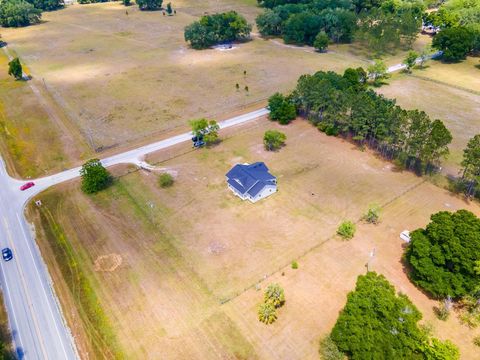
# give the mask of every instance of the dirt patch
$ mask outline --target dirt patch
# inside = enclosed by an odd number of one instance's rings
[[[97,272],[112,272],[116,270],[117,268],[121,266],[123,259],[121,255],[117,254],[110,254],[106,255],[98,256],[94,263],[94,270]]]

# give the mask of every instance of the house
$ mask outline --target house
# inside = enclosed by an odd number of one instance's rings
[[[226,174],[226,178],[229,189],[243,200],[248,200],[254,203],[266,197],[271,195],[277,191],[277,182],[276,177],[270,174],[266,165],[262,162],[258,162],[251,164],[237,164]]]

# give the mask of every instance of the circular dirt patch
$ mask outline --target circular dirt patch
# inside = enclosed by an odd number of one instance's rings
[[[122,257],[118,254],[113,254],[115,253],[111,254],[99,256],[95,261],[94,264],[94,270],[98,272],[112,272],[116,270],[122,263]]]

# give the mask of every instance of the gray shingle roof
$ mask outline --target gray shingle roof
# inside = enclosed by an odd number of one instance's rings
[[[274,185],[277,178],[270,174],[266,165],[262,162],[257,162],[249,165],[243,164],[237,164],[226,174],[227,182],[240,193],[243,195],[247,194],[254,198],[266,185]]]

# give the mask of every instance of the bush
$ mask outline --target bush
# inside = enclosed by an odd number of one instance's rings
[[[438,319],[444,321],[448,320],[452,306],[452,302],[450,297],[447,298],[440,302],[438,307],[434,307],[434,312]]]
[[[158,180],[160,187],[165,188],[169,187],[173,185],[174,181],[173,177],[168,173],[163,173],[159,175]]]
[[[339,134],[339,130],[334,125],[328,124],[325,128],[325,134],[328,136],[338,136]]]
[[[480,347],[480,336],[476,336],[475,338],[474,336],[473,343],[473,344],[479,347]]]
[[[294,260],[293,262],[292,260],[291,267],[293,269],[298,269],[298,262]]]
[[[80,174],[82,178],[82,183],[81,187],[83,192],[90,194],[96,193],[106,188],[111,184],[112,178],[108,171],[106,170],[98,159],[91,159],[84,164],[80,170]]]
[[[269,9],[268,8],[265,12],[257,16],[256,21],[257,26],[261,35],[264,36],[277,36],[281,34],[282,20],[280,16],[275,12]]]
[[[17,80],[21,80],[23,76],[23,69],[21,64],[19,58],[13,58],[8,64],[9,67],[8,74],[12,76]]]
[[[204,16],[198,21],[191,24],[185,28],[184,35],[185,41],[189,42],[193,49],[204,49],[216,44],[224,42],[229,42],[248,39],[252,28],[247,22],[245,18],[234,11],[223,13]]]
[[[58,9],[64,7],[64,1],[62,0],[26,0],[30,3],[36,8],[45,11],[49,11]]]
[[[326,336],[320,340],[320,348],[319,350],[321,360],[343,360],[345,359],[345,355],[338,349],[337,345],[333,341],[330,336]]]
[[[367,212],[363,217],[364,221],[365,221],[372,224],[378,224],[380,215],[380,206],[376,205],[371,205]]]
[[[258,315],[259,321],[260,321],[266,324],[270,324],[276,321],[277,317],[276,310],[274,306],[270,303],[262,303],[259,307],[258,311]]]
[[[285,298],[284,291],[279,285],[274,283],[275,284],[270,284],[265,291],[264,299],[265,303],[268,303],[272,305],[276,308],[283,306],[285,302]]]
[[[428,343],[427,341],[421,349],[425,359],[440,360],[458,360],[460,357],[460,353],[458,347],[448,340],[443,342],[433,337]]]
[[[467,295],[460,299],[457,305],[461,311],[461,313],[459,317],[461,322],[466,325],[470,328],[477,328],[480,324],[480,302],[478,298],[471,295]]]
[[[356,230],[356,226],[353,222],[349,221],[345,221],[340,224],[340,225],[337,230],[337,234],[341,236],[344,239],[351,239],[354,237]]]
[[[431,221],[425,229],[418,229],[412,232],[411,239],[406,251],[406,260],[411,267],[410,278],[414,283],[437,298],[450,296],[455,299],[471,293],[478,287],[478,276],[476,272],[476,261],[480,260],[480,219],[467,210],[460,210],[454,213],[444,211],[431,215]]]
[[[0,2],[0,25],[4,27],[20,27],[27,26],[33,24],[39,23],[41,18],[41,10],[36,8],[31,4],[24,0],[5,0]]]
[[[328,48],[329,42],[329,38],[327,34],[323,31],[320,31],[315,38],[314,44],[313,45],[317,50],[322,52],[326,50]]]
[[[144,11],[145,10],[150,11],[157,10],[161,8],[163,3],[163,0],[136,0],[137,5],[138,5],[140,10]]]
[[[289,123],[296,118],[296,109],[295,105],[289,102],[281,93],[276,93],[269,98],[267,107],[270,112],[269,118],[274,121],[278,121],[280,124],[285,125]]]
[[[461,26],[457,27],[444,29],[433,38],[432,47],[443,52],[442,58],[449,62],[456,62],[465,59],[466,55],[473,50],[475,38],[471,30]]]
[[[275,130],[269,130],[265,132],[263,140],[264,144],[266,150],[270,151],[274,151],[279,149],[283,146],[285,145],[286,138],[285,134],[279,131]]]

